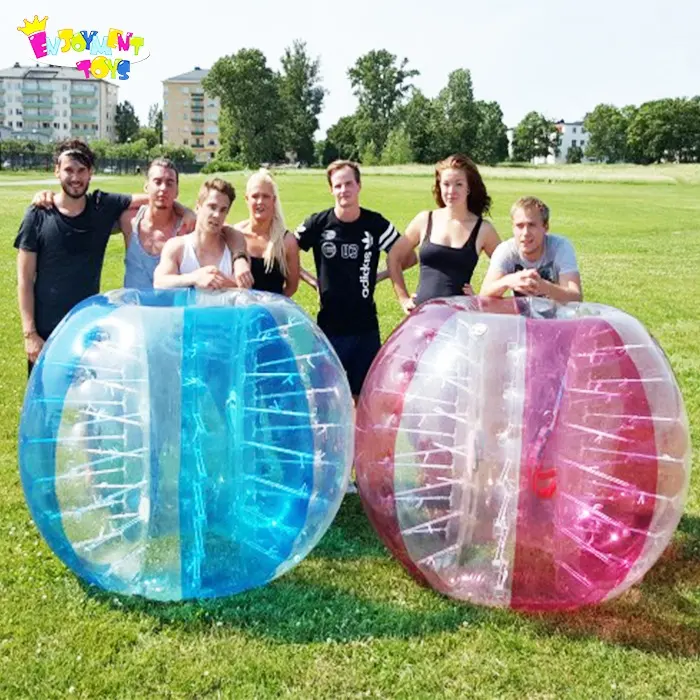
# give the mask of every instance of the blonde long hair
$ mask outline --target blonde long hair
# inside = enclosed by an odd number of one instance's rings
[[[269,184],[272,188],[274,200],[274,209],[269,234],[269,241],[264,252],[263,257],[266,272],[269,273],[273,268],[275,260],[278,262],[282,275],[287,278],[287,269],[286,254],[284,244],[284,238],[287,231],[279,195],[278,187],[271,174],[267,169],[261,168],[248,179],[246,186],[246,194],[249,195],[253,187],[260,182]]]

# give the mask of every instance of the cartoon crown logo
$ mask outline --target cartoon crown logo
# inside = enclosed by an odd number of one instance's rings
[[[25,27],[17,27],[18,30],[28,36],[39,32],[45,30],[46,24],[49,16],[45,16],[42,20],[39,20],[38,15],[35,15],[34,20],[30,22],[31,21],[24,19]]]

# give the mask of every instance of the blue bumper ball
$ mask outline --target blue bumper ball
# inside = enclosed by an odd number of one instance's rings
[[[89,298],[70,313],[50,337],[31,376],[22,412],[19,453],[21,478],[32,517],[53,551],[81,578],[106,590],[163,601],[224,596],[266,584],[300,562],[320,539],[337,512],[347,485],[353,452],[352,399],[343,368],[324,335],[298,306],[281,296],[257,292],[142,291],[123,290]]]

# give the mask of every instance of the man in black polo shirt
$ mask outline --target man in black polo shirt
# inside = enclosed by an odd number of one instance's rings
[[[320,296],[318,323],[333,345],[346,371],[353,396],[357,398],[368,370],[381,345],[376,305],[373,298],[380,252],[385,251],[390,257],[393,246],[401,236],[394,225],[378,213],[359,207],[360,173],[357,165],[349,161],[336,161],[327,168],[327,178],[335,200],[334,208],[312,215],[296,230],[295,235],[302,250],[313,249]]]
[[[56,151],[55,173],[63,190],[54,198],[54,208],[28,207],[14,244],[18,251],[17,263],[19,308],[30,372],[47,338],[62,319],[77,303],[99,292],[102,265],[109,237],[123,212],[132,205],[131,195],[110,194],[97,190],[87,194],[94,166],[94,155],[86,144],[76,139],[60,144]]]

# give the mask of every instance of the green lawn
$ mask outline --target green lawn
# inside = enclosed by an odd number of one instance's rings
[[[672,545],[642,583],[610,604],[572,614],[530,615],[477,608],[448,600],[416,585],[388,555],[365,518],[356,495],[346,498],[336,521],[315,551],[297,568],[270,586],[237,597],[201,603],[158,604],[106,594],[86,587],[47,549],[30,520],[19,481],[16,454],[17,423],[26,379],[16,302],[13,239],[24,209],[37,185],[21,186],[14,175],[0,186],[0,285],[4,334],[0,338],[0,687],[0,697],[387,697],[482,697],[615,698],[700,697],[700,466],[697,458],[686,513]],[[494,223],[503,236],[509,235],[508,212],[511,201],[523,194],[541,195],[552,209],[552,230],[570,236],[578,252],[586,299],[614,305],[641,319],[666,350],[684,394],[695,445],[700,441],[700,185],[666,167],[668,178],[656,183],[583,183],[543,175],[543,180],[511,180],[489,171]],[[380,210],[402,228],[416,212],[431,205],[431,173],[365,177],[362,204]],[[309,213],[331,205],[322,173],[284,173],[278,177],[289,227],[294,226]],[[103,279],[104,290],[121,286],[123,243],[116,235],[109,247]],[[402,317],[387,282],[376,295],[385,337]],[[112,178],[100,185],[113,191],[141,191],[141,178]],[[183,176],[180,200],[192,205],[202,176]],[[317,310],[313,296],[305,285],[296,298],[309,311]],[[241,198],[229,220],[244,218],[244,204]],[[236,173],[233,184],[242,192],[245,177]],[[479,284],[486,268],[482,260],[476,273]]]

